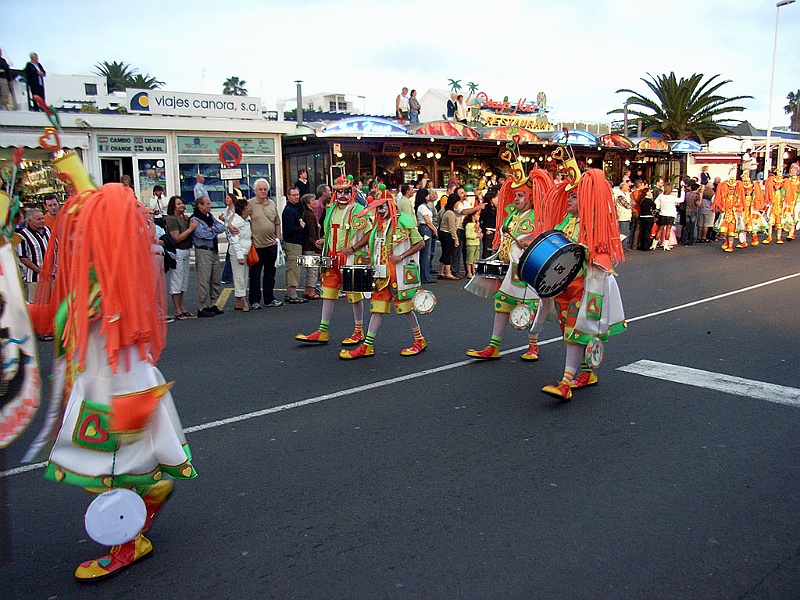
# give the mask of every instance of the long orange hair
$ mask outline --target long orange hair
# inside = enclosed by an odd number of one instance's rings
[[[515,193],[519,190],[523,190],[530,199],[534,213],[534,231],[538,234],[544,230],[545,197],[554,185],[552,178],[546,170],[536,168],[530,172],[524,186],[512,187],[514,180],[509,177],[503,184],[498,192],[498,203],[496,213],[496,228],[493,245],[500,245],[502,238],[502,230],[507,214],[508,207],[513,206]]]
[[[163,259],[152,251],[154,237],[142,206],[136,199],[132,190],[120,184],[106,184],[98,190],[72,195],[60,212],[45,258],[34,304],[30,307],[36,330],[41,333],[52,332],[56,310],[67,299],[67,318],[61,342],[69,359],[77,359],[79,369],[84,365],[90,324],[99,318],[110,366],[116,373],[121,349],[128,346],[136,346],[141,360],[157,361],[166,341]],[[99,290],[99,315],[94,301],[95,281]]]

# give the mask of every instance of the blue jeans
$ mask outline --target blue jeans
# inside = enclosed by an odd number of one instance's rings
[[[425,242],[425,246],[420,252],[420,261],[421,283],[430,283],[434,281],[430,274],[432,261],[435,245],[435,239],[433,236],[433,232],[427,224],[422,224],[418,226],[418,230]]]
[[[629,245],[629,241],[628,237],[630,236],[630,221],[618,221],[620,235],[626,236],[622,243],[627,246]]]
[[[694,244],[696,241],[697,214],[691,214],[687,213],[685,216],[685,223],[682,232],[682,236],[681,243],[686,244]]]

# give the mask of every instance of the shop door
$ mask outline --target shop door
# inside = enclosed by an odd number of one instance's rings
[[[164,190],[167,198],[176,192],[167,186],[166,175],[166,169],[167,159],[165,155],[160,157],[135,158],[136,182],[136,192],[139,199],[143,202],[147,203],[153,196],[153,189],[156,185],[160,185]]]
[[[134,180],[133,173],[133,159],[130,157],[122,157],[118,158],[102,158],[101,163],[102,183],[119,183],[123,174],[129,175],[132,181]]]

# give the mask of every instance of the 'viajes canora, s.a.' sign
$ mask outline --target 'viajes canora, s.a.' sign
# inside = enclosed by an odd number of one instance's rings
[[[129,98],[128,107],[129,112],[162,115],[219,117],[227,118],[254,119],[262,118],[260,97],[194,94],[156,90],[130,89],[126,90]]]

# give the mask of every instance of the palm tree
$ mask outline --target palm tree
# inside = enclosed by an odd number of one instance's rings
[[[154,77],[150,76],[147,74],[143,75],[138,73],[129,79],[128,85],[127,87],[138,89],[145,89],[154,90],[164,85],[164,82],[158,80]]]
[[[720,124],[737,120],[719,117],[729,113],[743,111],[744,107],[730,104],[753,96],[724,97],[716,92],[731,80],[715,81],[721,75],[715,75],[703,82],[704,74],[694,74],[687,79],[679,78],[672,72],[656,77],[648,73],[649,79],[641,78],[656,98],[652,99],[631,89],[620,89],[616,92],[632,94],[626,99],[629,117],[641,120],[645,136],[658,131],[668,139],[696,139],[702,143],[725,132]],[[624,109],[610,110],[608,114],[623,113]]]
[[[246,85],[246,81],[242,80],[235,76],[227,78],[223,84],[223,95],[247,96],[248,92],[244,86]]]
[[[460,81],[462,80],[449,79],[448,81],[448,85],[450,86],[452,93],[456,93],[461,90],[461,86]]]
[[[471,98],[479,88],[479,84],[473,82],[469,82],[467,85],[469,92],[469,97]]]
[[[795,92],[789,92],[787,95],[788,104],[784,107],[785,113],[791,115],[790,130],[796,132],[800,132],[800,89]]]
[[[115,61],[110,63],[106,60],[95,64],[97,74],[106,77],[107,81],[107,89],[109,93],[116,91],[124,91],[127,87],[131,87],[130,84],[133,77],[137,72],[137,69],[133,68],[129,65],[122,62]]]

